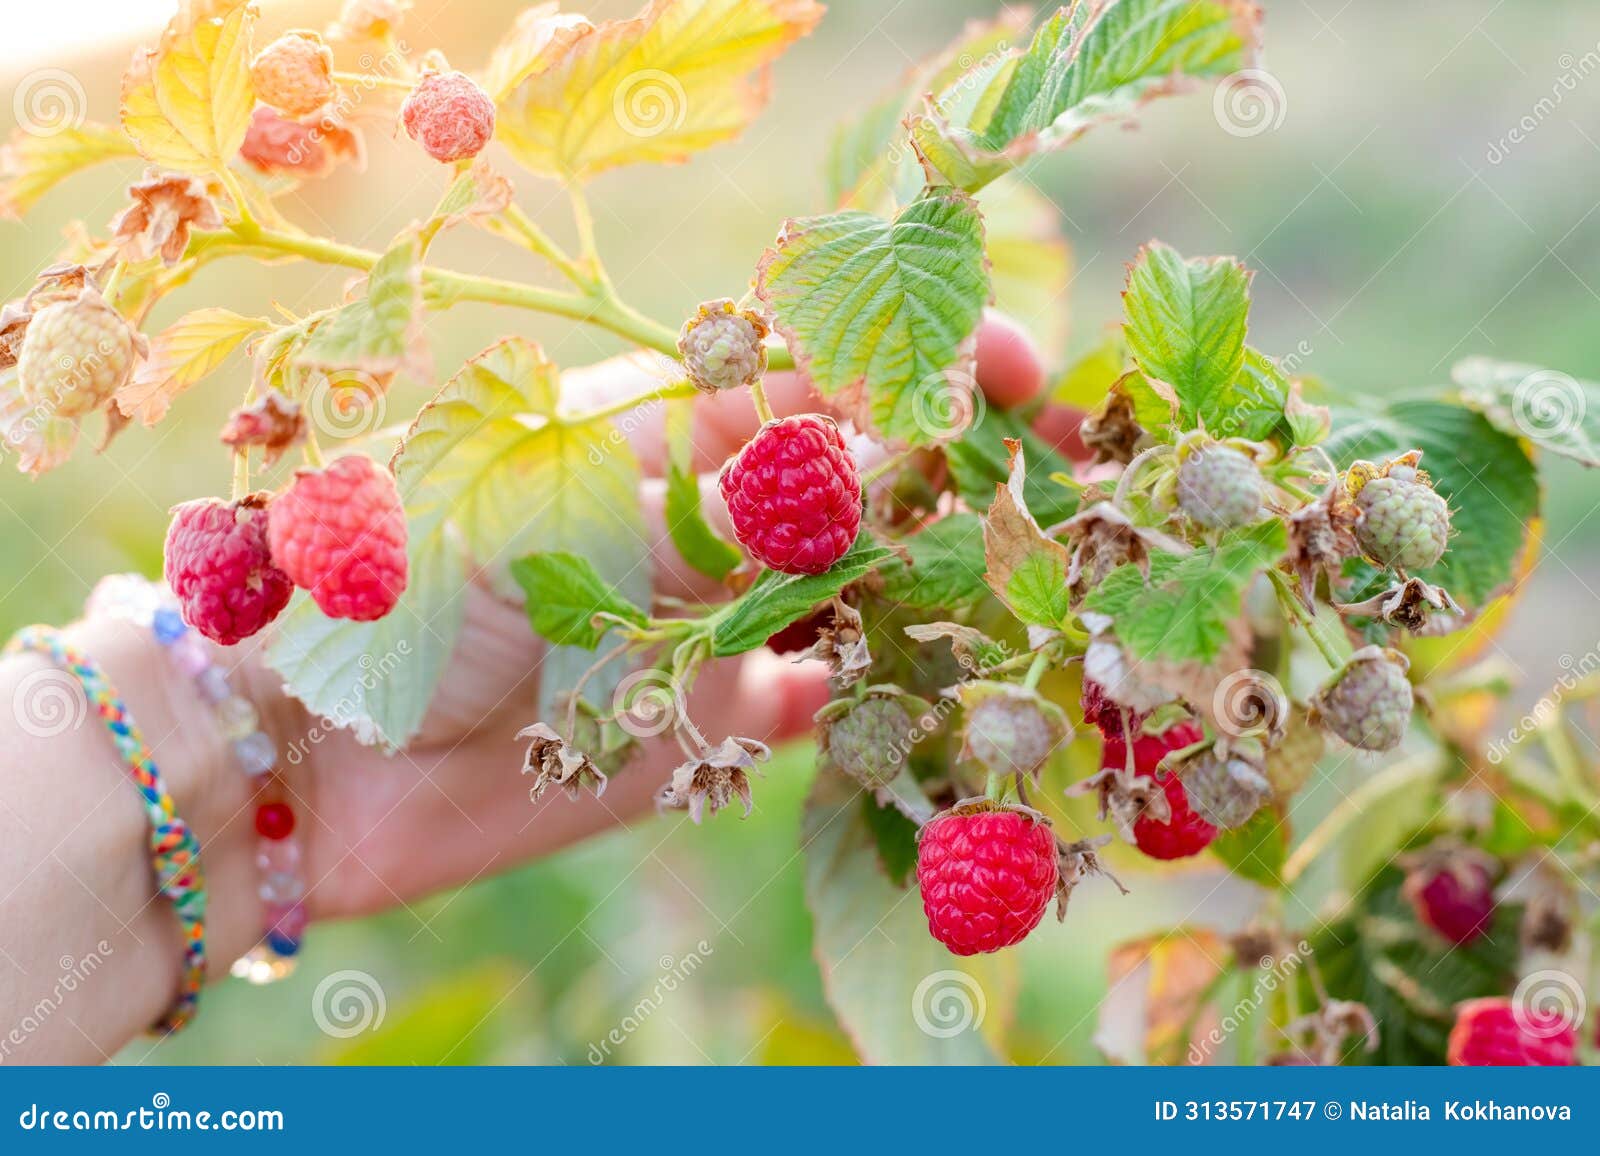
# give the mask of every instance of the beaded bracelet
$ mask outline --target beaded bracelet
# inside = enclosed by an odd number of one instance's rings
[[[195,1016],[206,969],[205,926],[207,895],[199,844],[187,825],[177,816],[151,752],[133,716],[97,665],[90,658],[68,645],[56,630],[46,626],[30,626],[20,631],[5,648],[5,654],[28,652],[43,654],[78,680],[88,701],[102,719],[143,800],[150,827],[150,852],[160,894],[172,902],[179,918],[184,940],[184,967],[178,998],[154,1030],[177,1031]]]
[[[112,614],[148,627],[177,670],[193,682],[201,698],[210,705],[239,769],[256,784],[254,825],[258,838],[255,860],[259,871],[258,895],[263,905],[262,939],[231,966],[231,975],[260,985],[284,978],[293,971],[307,923],[302,847],[294,836],[296,817],[271,737],[260,729],[258,713],[248,699],[233,693],[224,670],[212,660],[212,649],[183,619],[168,591],[136,575],[118,575],[102,580],[91,596],[87,612]]]

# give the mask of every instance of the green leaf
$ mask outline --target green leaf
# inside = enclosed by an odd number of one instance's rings
[[[757,292],[769,305],[796,360],[823,395],[856,404],[884,439],[925,445],[958,434],[956,417],[972,404],[968,341],[989,298],[982,220],[972,198],[948,190],[924,196],[906,207],[891,221],[857,210],[789,222],[758,268]]]
[[[1530,440],[1540,448],[1592,467],[1600,465],[1600,384],[1581,380],[1561,372],[1529,365],[1500,362],[1482,357],[1460,362],[1451,372],[1466,404],[1484,414],[1496,428],[1509,435]]]
[[[1009,454],[1005,441],[1019,440],[1030,466],[1023,490],[1028,509],[1043,526],[1054,526],[1078,512],[1078,493],[1050,479],[1052,474],[1071,472],[1072,466],[1059,452],[1032,432],[1022,415],[991,409],[958,440],[945,446],[945,455],[961,498],[975,509],[987,509],[994,499],[996,486],[1007,482]]]
[[[1249,306],[1249,275],[1242,266],[1228,257],[1186,260],[1170,247],[1155,242],[1142,250],[1131,268],[1124,297],[1125,329],[1130,353],[1141,371],[1155,383],[1165,385],[1178,400],[1180,421],[1189,429],[1201,422],[1214,433],[1247,435],[1224,427],[1235,424],[1235,406],[1245,393],[1236,384],[1245,365],[1245,338]]]
[[[1128,365],[1126,344],[1121,327],[1107,330],[1099,342],[1070,365],[1050,388],[1049,397],[1052,402],[1091,412],[1104,403],[1112,388],[1124,374]]]
[[[1253,882],[1275,889],[1283,886],[1282,873],[1287,856],[1290,828],[1288,817],[1279,814],[1275,808],[1268,806],[1261,809],[1243,826],[1234,830],[1220,832],[1209,848],[1213,854],[1237,874]]]
[[[1118,639],[1138,659],[1213,662],[1230,643],[1230,625],[1243,614],[1243,594],[1255,576],[1280,558],[1288,545],[1282,523],[1275,520],[1228,535],[1216,548],[1203,548],[1183,557],[1162,553],[1152,555],[1148,584],[1137,566],[1128,563],[1114,570],[1086,600],[1085,608],[1111,616]]]
[[[861,808],[865,825],[871,833],[884,871],[896,887],[905,888],[916,864],[918,826],[894,807],[880,805],[870,793],[861,793]]]
[[[884,583],[883,596],[912,610],[962,609],[979,601],[989,592],[984,581],[985,564],[982,521],[975,513],[957,513],[944,518],[914,535],[897,543],[911,556],[909,562],[894,557],[879,568]]]
[[[603,580],[587,558],[568,552],[548,552],[529,555],[512,563],[511,573],[526,594],[528,618],[535,632],[556,645],[570,645],[593,651],[613,623],[596,623],[596,617],[603,614],[643,627],[648,615]]]
[[[374,375],[390,373],[420,364],[421,318],[420,240],[414,232],[407,232],[374,265],[367,278],[364,296],[343,306],[316,325],[296,359],[300,365],[334,370],[355,369]]]
[[[1012,453],[1007,483],[997,488],[984,525],[985,581],[1023,624],[1058,630],[1072,611],[1067,579],[1069,553],[1062,544],[1046,536],[1026,507],[1024,498],[1026,470],[1025,454],[1019,442],[1008,443]]]
[[[1336,412],[1333,432],[1325,447],[1341,468],[1359,459],[1381,462],[1416,448],[1423,452],[1421,465],[1451,508],[1453,534],[1442,562],[1417,576],[1446,588],[1464,607],[1480,607],[1513,581],[1532,521],[1539,515],[1540,494],[1536,471],[1520,440],[1495,428],[1485,416],[1448,401],[1420,396],[1396,401],[1374,412]]]
[[[1381,1025],[1377,1051],[1368,1055],[1356,1040],[1349,1041],[1345,1063],[1399,1065],[1442,1065],[1457,1002],[1505,993],[1514,986],[1521,906],[1513,903],[1499,903],[1491,929],[1470,944],[1456,946],[1422,928],[1400,890],[1404,873],[1390,867],[1341,915],[1309,936],[1318,975],[1332,998],[1363,1002]]]
[[[805,891],[813,922],[813,943],[827,999],[864,1062],[879,1064],[991,1064],[999,1060],[980,1030],[1005,1024],[1014,960],[1003,954],[963,958],[954,956],[930,936],[917,895],[896,885],[885,872],[877,840],[865,817],[859,791],[832,774],[818,774],[804,816]]]
[[[458,637],[463,619],[463,596],[468,584],[466,562],[450,541],[442,517],[411,518],[408,585],[394,611],[373,623],[327,618],[309,597],[301,594],[274,626],[265,655],[267,664],[283,678],[287,690],[307,707],[311,717],[352,729],[359,739],[397,749],[419,731],[435,688]]]
[[[874,541],[869,532],[862,531],[849,551],[829,571],[818,575],[794,575],[765,569],[747,592],[712,615],[712,656],[724,657],[745,653],[764,644],[769,636],[798,619],[893,556],[892,552]]]
[[[997,62],[986,59],[941,93],[913,125],[913,135],[930,177],[973,191],[1033,154],[1065,146],[1096,124],[1127,119],[1150,99],[1184,90],[1200,78],[1222,78],[1249,66],[1254,59],[1259,11],[1240,0],[1113,0],[1100,6],[1080,1],[1062,8],[1039,27],[1027,49]]]
[[[1207,428],[1219,436],[1244,438],[1260,442],[1275,433],[1289,434],[1284,425],[1290,397],[1290,382],[1275,362],[1257,350],[1246,347],[1244,365],[1232,386],[1219,400],[1206,420]],[[1294,445],[1298,440],[1290,435],[1289,442]]]
[[[719,535],[706,520],[702,511],[700,486],[697,477],[675,461],[669,465],[665,501],[665,516],[670,538],[684,561],[699,572],[718,580],[723,578],[744,560],[740,549]]]

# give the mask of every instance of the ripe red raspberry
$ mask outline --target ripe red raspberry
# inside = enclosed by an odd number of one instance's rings
[[[824,416],[809,413],[767,423],[722,469],[718,484],[730,514],[737,540],[759,561],[773,569],[792,574],[824,573],[849,550],[859,530],[861,518],[861,487],[856,463],[847,450],[836,424]]]
[[[1443,862],[1420,865],[1407,876],[1402,892],[1420,921],[1454,944],[1464,945],[1480,937],[1492,923],[1495,907],[1492,876],[1486,865],[1475,860],[1451,863]]]
[[[475,156],[489,141],[495,128],[495,107],[489,95],[464,73],[453,71],[425,73],[402,105],[401,118],[406,131],[434,160],[449,163]]]
[[[393,609],[407,584],[407,531],[402,504],[392,474],[365,457],[353,454],[338,459],[322,470],[300,469],[290,487],[270,504],[268,534],[273,559],[296,585],[307,590],[328,617],[365,621],[380,619]]]
[[[232,645],[260,631],[284,609],[294,591],[289,576],[271,562],[267,540],[267,505],[265,495],[253,495],[237,502],[201,498],[175,507],[165,542],[164,567],[166,580],[179,601],[185,621],[208,638],[222,645]]]
[[[986,807],[978,811],[950,811],[931,820],[920,834],[917,875],[931,935],[954,953],[962,956],[994,951],[1018,943],[1037,926],[1055,893],[1058,875],[1055,838],[1049,824],[1036,816],[1012,810],[997,810]]]
[[[1171,814],[1165,823],[1143,814],[1134,822],[1133,831],[1136,844],[1145,854],[1160,860],[1171,860],[1193,856],[1205,849],[1217,835],[1217,828],[1197,814],[1191,806],[1181,780],[1169,771],[1156,772],[1165,755],[1201,741],[1204,732],[1197,723],[1186,721],[1173,725],[1160,735],[1135,734],[1133,750],[1135,773],[1153,778],[1163,789]],[[1120,769],[1126,766],[1127,747],[1122,735],[1105,737],[1101,761],[1103,767]]]
[[[1123,733],[1123,709],[1107,695],[1100,684],[1086,677],[1082,683],[1081,708],[1085,722],[1099,729],[1105,738],[1120,737]],[[1136,733],[1144,720],[1142,715],[1129,711],[1127,724],[1130,730]]]
[[[1557,1013],[1532,1007],[1519,1007],[1509,998],[1491,997],[1468,1001],[1458,1006],[1456,1020],[1448,1039],[1447,1063],[1453,1066],[1569,1066],[1576,1063],[1577,1031],[1570,1018]]]

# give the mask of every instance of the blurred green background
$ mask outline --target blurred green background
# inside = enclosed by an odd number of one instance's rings
[[[1051,305],[1080,348],[1118,314],[1123,267],[1143,241],[1157,236],[1190,253],[1233,252],[1256,270],[1252,344],[1344,387],[1376,394],[1444,381],[1454,360],[1479,353],[1600,377],[1600,14],[1591,0],[1457,0],[1449,4],[1268,0],[1266,65],[1284,91],[1282,125],[1247,139],[1223,131],[1208,93],[1153,105],[1136,134],[1103,128],[1028,173],[1060,209],[1078,269],[1068,299]],[[166,1044],[130,1046],[125,1061],[592,1062],[597,1044],[690,952],[704,962],[608,1054],[619,1063],[834,1062],[851,1055],[822,998],[795,848],[810,759],[798,749],[779,759],[748,822],[726,815],[696,831],[678,817],[647,822],[554,859],[384,917],[314,929],[298,975],[275,988],[218,987],[194,1030]],[[743,138],[675,169],[611,173],[592,188],[603,252],[619,285],[645,311],[672,320],[706,297],[739,294],[782,218],[818,210],[828,132],[991,5],[937,0],[835,0],[820,29],[776,68],[772,108]],[[247,379],[238,355],[155,431],[129,431],[104,458],[89,453],[41,481],[0,475],[0,628],[73,617],[98,574],[131,568],[155,575],[168,505],[227,487],[228,462],[214,435]],[[1093,1062],[1093,1021],[1109,945],[1182,914],[1213,882],[1189,873],[1121,902],[1107,885],[1085,887],[1066,925],[1049,924],[1020,950],[1022,981],[1005,1051],[1020,1062]],[[1586,579],[1599,555],[1593,478],[1575,467],[1551,468],[1546,550],[1499,646],[1532,697],[1558,673],[1558,658],[1594,647],[1600,622]],[[377,246],[434,204],[443,183],[407,142],[369,131],[367,174],[344,171],[287,199],[291,218],[354,243]],[[104,169],[74,179],[22,224],[0,222],[0,284],[8,298],[24,293],[74,216],[100,231],[120,204],[121,184]],[[506,332],[535,335],[562,365],[584,364],[620,350],[606,335],[512,311],[472,306],[427,321],[438,378]],[[275,299],[294,310],[333,299],[345,274],[303,266],[253,268],[237,263],[212,269],[158,310],[152,327],[205,303],[260,313]],[[519,6],[509,0],[419,0],[405,37],[416,50],[438,45],[458,67],[475,68]],[[317,982],[342,968],[368,972],[384,990],[384,1023],[345,1042],[320,1031],[311,1012]],[[8,93],[41,68],[65,68],[83,83],[92,119],[110,120],[129,42],[9,63]],[[535,280],[545,276],[532,258],[460,229],[435,250],[440,263]],[[505,165],[525,209],[560,236],[569,228],[559,190]],[[263,32],[325,24],[336,5],[266,2]],[[408,381],[390,395],[390,420],[404,419],[436,384]],[[632,4],[591,4],[591,17],[632,15]],[[1507,150],[1508,132],[1531,116],[1536,128]],[[47,19],[73,21],[73,0],[57,0]]]

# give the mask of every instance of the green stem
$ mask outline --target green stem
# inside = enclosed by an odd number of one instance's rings
[[[1331,667],[1336,669],[1343,665],[1346,656],[1340,654],[1339,649],[1325,633],[1319,621],[1304,608],[1292,586],[1292,580],[1284,572],[1274,569],[1269,572],[1279,604],[1286,617],[1297,624],[1310,639]]]
[[[530,251],[546,260],[576,285],[587,289],[593,287],[593,279],[587,276],[574,260],[518,205],[512,203],[503,214],[503,218],[512,231]]]
[[[622,398],[597,408],[570,415],[557,415],[561,425],[577,426],[605,419],[652,402],[661,402],[694,397],[698,392],[691,382],[684,381],[649,393]]]
[[[750,385],[750,392],[758,417],[763,424],[775,421],[775,414],[765,394],[761,381],[757,380]]]
[[[1023,688],[1031,691],[1036,690],[1049,665],[1047,655],[1042,651],[1035,655],[1022,682]]]

